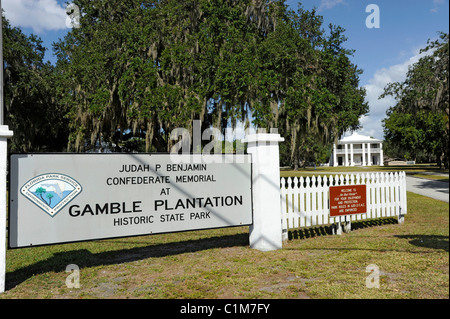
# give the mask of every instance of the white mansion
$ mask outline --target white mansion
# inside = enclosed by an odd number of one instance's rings
[[[383,166],[383,150],[382,145],[383,141],[367,136],[360,135],[354,132],[351,136],[345,137],[338,141],[338,143],[333,145],[333,153],[330,159],[330,166],[365,166],[378,165]]]

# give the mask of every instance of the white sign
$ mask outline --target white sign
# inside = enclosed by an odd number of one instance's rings
[[[172,154],[29,154],[27,155],[12,155],[10,160],[9,247],[14,248],[88,240],[234,226],[252,224],[251,167],[250,155],[209,155],[206,162],[204,156],[197,156],[194,161],[190,155],[180,155],[175,164]]]

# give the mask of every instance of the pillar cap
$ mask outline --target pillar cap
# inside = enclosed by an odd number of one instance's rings
[[[4,137],[8,138],[13,136],[13,131],[10,131],[7,125],[0,125],[0,137]]]
[[[242,141],[243,143],[266,142],[283,142],[285,139],[278,134],[264,133],[259,133],[255,134],[247,135]]]

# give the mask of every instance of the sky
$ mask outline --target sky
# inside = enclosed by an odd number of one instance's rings
[[[379,100],[378,98],[383,92],[384,87],[391,82],[404,81],[409,66],[418,61],[420,57],[419,50],[427,46],[427,39],[438,39],[437,31],[449,32],[449,0],[302,0],[304,9],[310,10],[315,7],[319,15],[323,16],[324,21],[323,25],[327,27],[330,23],[341,26],[346,30],[345,34],[348,39],[344,47],[355,50],[351,61],[364,71],[360,78],[360,85],[366,89],[366,97],[370,110],[369,114],[359,119],[363,129],[357,133],[383,139],[383,132],[382,121],[385,117],[387,109],[396,104],[392,96]],[[365,21],[369,16],[369,22],[373,22],[371,14],[376,13],[369,9],[366,13],[366,8],[372,4],[377,4],[379,16],[379,28],[368,28]],[[289,0],[285,3],[295,10],[297,9],[297,1]],[[344,135],[351,135],[350,131]]]
[[[418,61],[420,49],[426,47],[428,39],[438,39],[437,31],[449,32],[449,0],[303,0],[302,4],[303,8],[309,10],[316,8],[319,15],[323,16],[325,29],[331,23],[342,27],[346,30],[344,34],[348,39],[344,46],[355,51],[351,59],[353,63],[363,70],[360,80],[360,85],[366,89],[366,99],[370,108],[370,113],[359,120],[363,128],[357,133],[383,139],[383,132],[382,121],[386,114],[387,109],[396,103],[391,97],[378,99],[387,83],[404,81],[409,66]],[[52,43],[63,37],[70,29],[66,13],[67,0],[1,0],[5,15],[12,25],[21,28],[25,34],[33,33],[41,38],[44,46],[48,48],[45,58],[53,63],[57,60],[52,53]],[[288,0],[284,2],[293,10],[298,10],[298,0]]]

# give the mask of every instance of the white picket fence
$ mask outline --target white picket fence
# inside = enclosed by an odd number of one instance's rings
[[[406,192],[406,176],[405,172],[396,173],[370,173],[352,174],[329,176],[321,176],[285,178],[281,178],[281,191],[282,219],[283,235],[286,239],[288,229],[295,229],[301,227],[307,227],[339,223],[344,222],[377,218],[397,216],[401,223],[407,211]],[[329,187],[341,185],[361,185],[363,184],[367,185],[366,191],[367,201],[367,213],[335,217],[330,217],[329,198]]]

